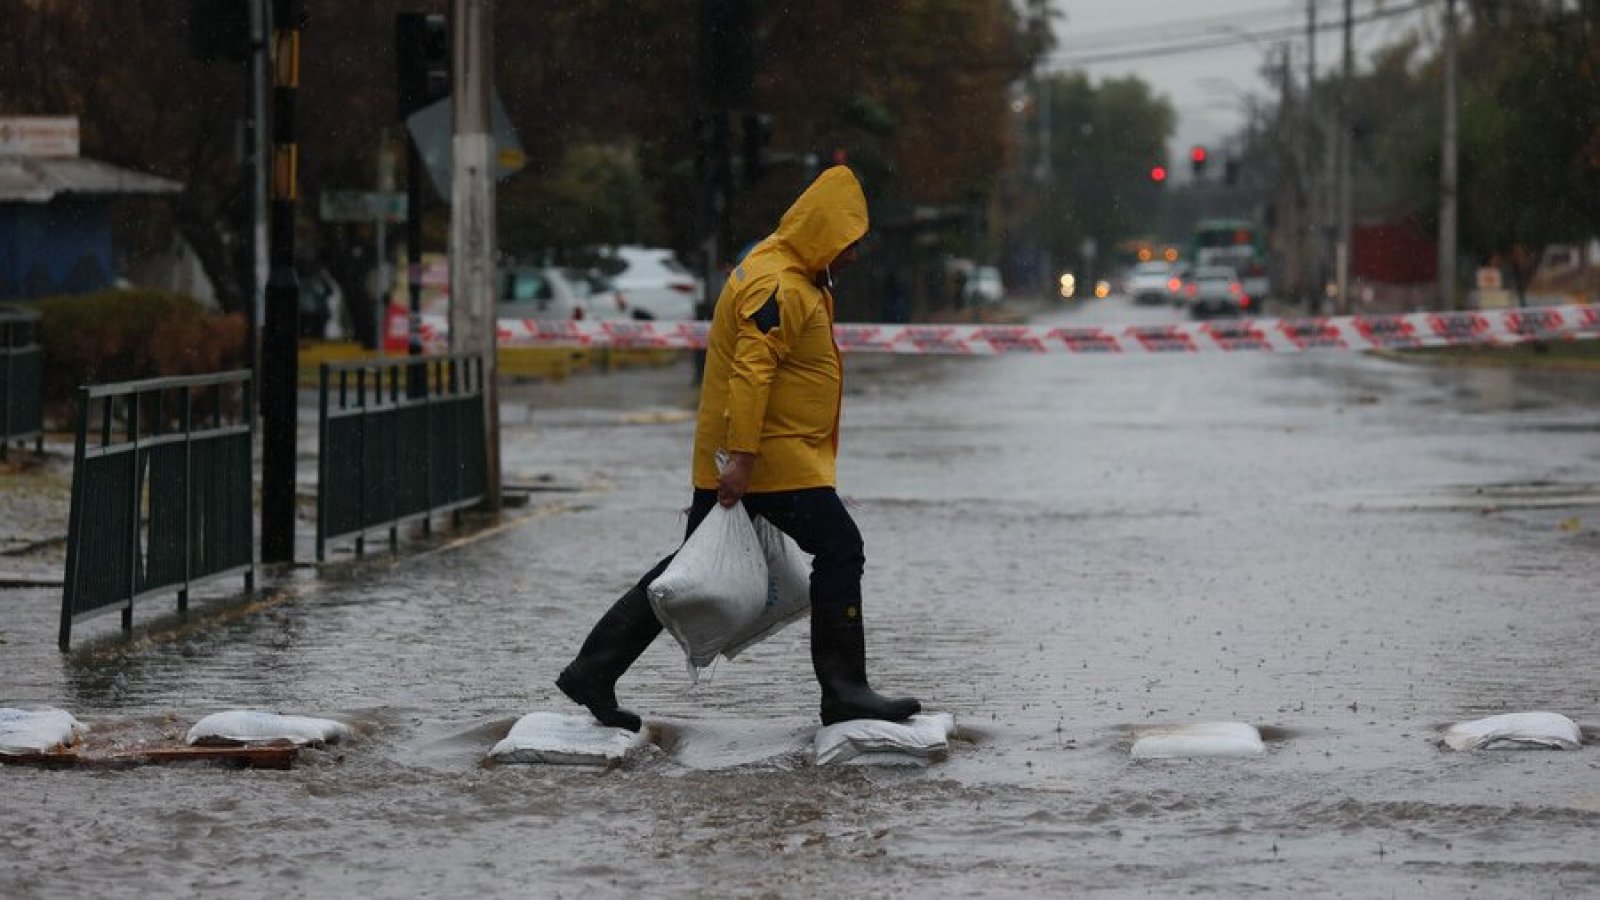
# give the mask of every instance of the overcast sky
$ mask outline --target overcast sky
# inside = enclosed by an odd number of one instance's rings
[[[1255,95],[1264,102],[1276,97],[1278,84],[1269,84],[1260,71],[1268,58],[1277,68],[1283,42],[1288,38],[1295,77],[1303,83],[1305,71],[1307,0],[1054,0],[1055,8],[1065,16],[1055,24],[1059,44],[1051,62],[1055,68],[1085,68],[1095,80],[1129,74],[1138,75],[1171,101],[1179,117],[1172,149],[1177,159],[1185,159],[1190,146],[1199,143],[1221,149],[1224,137],[1241,129],[1247,119],[1245,95]],[[1362,55],[1424,25],[1438,23],[1440,3],[1424,1],[1427,12],[1409,12],[1358,25],[1353,33],[1358,65]],[[1339,62],[1340,38],[1338,31],[1321,31],[1317,37],[1316,58],[1319,72],[1325,73]],[[1418,0],[1353,0],[1356,21],[1380,9],[1410,8]],[[1315,0],[1319,24],[1335,24],[1342,18],[1343,0]],[[1151,55],[1150,51],[1193,42],[1227,43],[1226,47],[1166,55]]]

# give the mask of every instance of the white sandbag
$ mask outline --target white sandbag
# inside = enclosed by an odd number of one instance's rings
[[[0,755],[24,755],[46,753],[71,745],[87,731],[88,727],[64,710],[50,707],[24,708],[0,708]]]
[[[847,763],[925,765],[929,762],[944,757],[948,752],[948,738],[955,733],[954,719],[950,713],[919,714],[899,723],[880,720],[853,720],[820,727],[814,737],[814,759],[817,766]]]
[[[758,517],[753,523],[766,560],[768,576],[765,604],[761,614],[727,642],[722,651],[726,658],[733,659],[746,649],[772,636],[791,623],[807,615],[810,609],[810,586],[811,560],[792,539],[767,520]]]
[[[1487,749],[1548,749],[1571,750],[1579,748],[1584,740],[1579,726],[1567,716],[1550,712],[1535,711],[1497,715],[1478,720],[1453,725],[1444,733],[1443,742],[1456,751]]]
[[[587,716],[537,712],[523,716],[515,722],[507,736],[496,744],[489,753],[490,760],[501,763],[537,763],[604,767],[619,764],[651,746],[645,734],[603,725]]]
[[[711,663],[728,642],[753,622],[765,610],[768,578],[766,560],[754,527],[741,503],[728,508],[718,504],[711,510],[684,543],[667,569],[648,586],[647,592],[656,616],[684,649],[692,672]]]
[[[354,733],[350,727],[334,720],[292,715],[284,715],[256,710],[229,710],[208,715],[191,727],[186,738],[187,744],[228,745],[288,741],[298,746],[334,743],[353,737]]]
[[[1236,722],[1215,722],[1141,729],[1131,748],[1131,757],[1137,759],[1217,758],[1260,756],[1266,752],[1259,730],[1252,725]]]

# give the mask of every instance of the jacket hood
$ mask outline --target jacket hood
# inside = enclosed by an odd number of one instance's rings
[[[788,247],[804,266],[808,276],[821,272],[845,249],[866,235],[869,225],[867,204],[859,182],[850,169],[844,166],[834,166],[824,171],[795,201],[782,218],[773,238]]]

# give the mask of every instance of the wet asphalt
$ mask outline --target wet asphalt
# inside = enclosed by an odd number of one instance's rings
[[[1573,752],[1452,753],[1437,745],[1441,725],[1499,712],[1546,709],[1599,726],[1600,375],[1420,366],[1366,355],[848,359],[840,485],[867,540],[865,608],[873,683],[953,714],[962,731],[947,759],[926,769],[814,768],[806,757],[818,702],[801,625],[689,684],[681,652],[663,636],[618,688],[647,719],[659,750],[614,772],[482,764],[489,748],[522,712],[569,709],[550,684],[596,615],[681,536],[694,403],[688,362],[504,389],[505,480],[535,490],[499,524],[407,542],[406,553],[295,571],[254,601],[206,600],[187,623],[157,616],[125,643],[112,616],[83,627],[83,648],[62,656],[53,647],[59,594],[47,587],[0,590],[0,705],[60,705],[117,740],[175,737],[208,712],[240,706],[342,718],[362,731],[350,746],[309,753],[288,773],[187,766],[87,772],[0,768],[0,896],[197,895],[261,897],[344,891],[370,896],[533,896],[1094,895],[1539,896],[1600,893],[1600,758],[1592,745]],[[1244,721],[1266,729],[1268,754],[1250,760],[1131,761],[1127,747],[1142,726]],[[1114,299],[1035,315],[1038,325],[1177,321],[1177,311]]]

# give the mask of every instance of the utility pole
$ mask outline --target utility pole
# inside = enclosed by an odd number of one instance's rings
[[[1343,49],[1343,68],[1340,93],[1339,156],[1338,232],[1336,248],[1337,286],[1339,313],[1347,315],[1353,310],[1350,294],[1351,221],[1353,156],[1351,94],[1353,71],[1353,0],[1344,0]]]
[[[493,0],[453,0],[452,22],[453,28],[452,78],[453,102],[452,182],[449,262],[451,273],[450,339],[453,353],[478,356],[482,360],[486,463],[485,508],[493,514],[501,509],[498,403],[496,387],[496,331],[494,317],[495,265],[494,166],[490,103],[493,77],[491,20]]]
[[[303,0],[274,0],[273,159],[271,191],[271,267],[267,282],[260,393],[263,424],[261,562],[266,563],[290,563],[294,562],[298,336],[298,283],[294,265],[298,151],[295,133],[295,114],[299,82],[301,35],[307,17]]]
[[[1052,253],[1053,231],[1051,227],[1052,215],[1051,192],[1053,127],[1051,89],[1051,74],[1046,68],[1039,72],[1037,99],[1039,110],[1039,157],[1036,164],[1035,175],[1040,187],[1040,202],[1042,214],[1039,218],[1041,248],[1039,262],[1041,269],[1039,277],[1045,296],[1054,299],[1059,298],[1059,292],[1055,290]],[[1079,278],[1087,278],[1087,272],[1079,272]]]
[[[1324,157],[1316,97],[1317,0],[1307,0],[1307,79],[1305,113],[1304,146],[1307,210],[1308,256],[1307,260],[1308,312],[1314,314],[1320,311],[1325,297],[1325,279],[1323,271],[1323,245],[1326,239],[1322,218],[1322,196],[1325,186],[1323,161]]]
[[[1275,248],[1283,251],[1282,263],[1274,263],[1273,282],[1281,288],[1297,286],[1305,280],[1303,246],[1303,222],[1292,169],[1303,168],[1302,143],[1286,138],[1280,143],[1274,140],[1274,183],[1271,202],[1276,212],[1272,229]],[[1270,130],[1278,135],[1293,134],[1291,111],[1293,96],[1292,52],[1290,41],[1281,43],[1280,96],[1275,126]]]
[[[1457,228],[1458,160],[1457,33],[1456,0],[1447,0],[1445,15],[1445,57],[1443,130],[1441,150],[1441,177],[1438,257],[1439,309],[1447,311],[1458,307],[1456,292],[1457,246],[1458,232]]]

